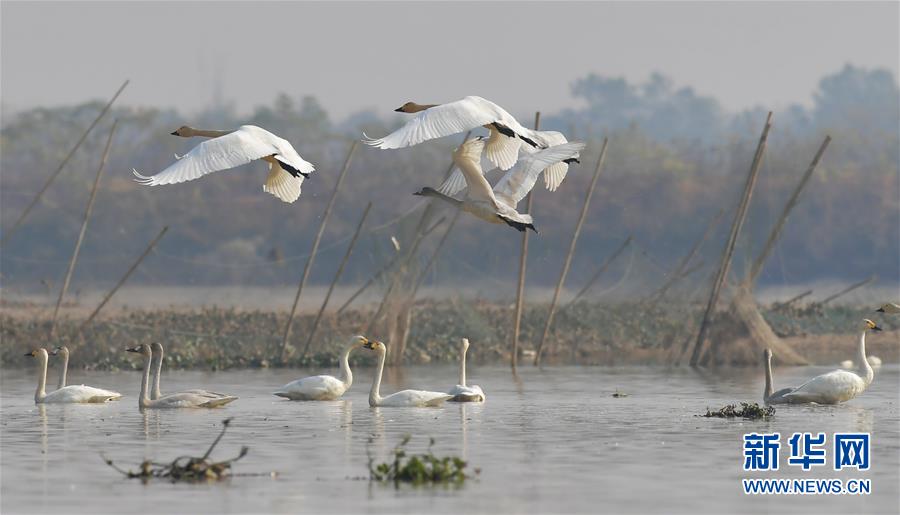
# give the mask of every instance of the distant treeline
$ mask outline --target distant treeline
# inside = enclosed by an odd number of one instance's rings
[[[315,98],[291,93],[244,116],[223,105],[190,115],[169,110],[116,107],[92,134],[20,230],[1,251],[0,264],[3,286],[31,290],[58,287],[74,244],[89,191],[112,120],[120,124],[75,275],[73,289],[107,286],[119,277],[164,224],[172,228],[132,281],[136,283],[291,285],[298,281],[321,215],[351,141],[362,134],[383,135],[403,122],[403,116],[362,111],[341,121],[332,120]],[[707,268],[693,277],[703,280],[718,257],[765,118],[765,105],[736,114],[725,112],[715,99],[701,96],[657,74],[643,85],[593,75],[574,81],[572,94],[583,102],[582,108],[543,114],[542,128],[564,130],[570,138],[586,140],[589,148],[556,194],[536,187],[534,214],[540,235],[532,239],[529,284],[549,286],[556,281],[604,135],[610,138],[608,156],[574,260],[569,285],[584,281],[628,235],[634,235],[634,254],[618,263],[620,277],[627,266],[630,280],[652,289],[688,250],[720,208],[728,212],[699,254]],[[900,197],[897,81],[889,72],[848,67],[822,79],[812,107],[792,106],[774,111],[774,128],[735,264],[739,273],[761,246],[773,222],[826,134],[834,138],[761,276],[762,283],[793,283],[828,278],[854,280],[877,274],[881,281],[900,281]],[[366,202],[374,202],[369,228],[392,224],[364,234],[345,274],[343,284],[363,282],[392,256],[391,235],[404,245],[420,214],[423,200],[410,194],[422,186],[440,184],[459,136],[395,152],[359,147],[322,244],[324,249],[311,277],[314,283],[328,283]],[[147,188],[132,181],[132,167],[147,175],[158,172],[198,142],[167,135],[180,125],[226,129],[247,123],[260,125],[288,139],[317,169],[296,204],[286,205],[262,191],[265,165],[260,163],[182,185]],[[4,117],[1,135],[0,214],[4,230],[9,227],[101,108],[103,100],[76,106],[32,109]],[[516,273],[520,237],[508,227],[491,225],[464,216],[448,241],[428,284],[509,288]],[[423,247],[423,262],[444,229],[438,228]],[[523,123],[530,124],[534,113],[515,113]]]

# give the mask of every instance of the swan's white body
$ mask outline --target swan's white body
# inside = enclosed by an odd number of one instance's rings
[[[184,392],[162,396],[156,399],[150,399],[148,395],[152,354],[151,347],[144,343],[127,351],[139,353],[144,357],[144,363],[140,395],[138,404],[140,409],[151,408],[159,409],[178,408],[213,408],[223,406],[237,399],[237,397],[209,392],[204,393]]]
[[[27,354],[33,357],[37,357],[39,361],[38,382],[34,398],[36,404],[65,403],[104,403],[108,401],[120,399],[122,395],[120,393],[84,385],[75,385],[65,386],[46,394],[46,382],[48,358],[48,352],[42,348]]]
[[[835,370],[816,377],[783,395],[789,403],[802,403],[835,404],[853,399],[865,391],[874,379],[874,372],[867,359],[865,352],[865,336],[868,329],[880,330],[871,320],[865,320],[865,325],[859,337],[858,356],[858,361],[861,365],[857,373],[844,370]]]
[[[160,388],[161,372],[164,355],[164,348],[160,343],[154,342],[151,346],[151,355],[152,359],[151,363],[152,373],[152,390],[149,395],[151,400],[159,399],[162,396]],[[191,389],[182,391],[177,393],[197,394],[209,397],[230,397],[227,395],[202,389]]]
[[[575,155],[584,148],[584,143],[568,143],[551,147],[525,156],[513,169],[508,170],[492,189],[484,174],[479,160],[485,145],[483,138],[477,138],[467,141],[454,151],[453,158],[465,178],[466,188],[466,198],[459,200],[432,188],[424,188],[416,194],[439,198],[485,221],[498,224],[505,223],[521,231],[530,228],[534,230],[532,215],[518,213],[516,209],[517,203],[533,188],[538,176],[545,167]]]
[[[477,385],[467,386],[466,377],[466,354],[469,346],[469,342],[467,338],[463,338],[461,343],[460,360],[459,383],[452,388],[448,393],[452,398],[447,400],[454,402],[481,402],[485,401],[485,396],[481,387]]]
[[[581,153],[576,152],[575,154],[548,165],[542,172],[546,189],[552,192],[556,191],[567,175],[570,162],[578,162]],[[467,187],[464,172],[458,166],[437,190],[445,195],[453,196]],[[555,131],[532,131],[532,136],[544,149],[568,143],[567,139],[562,133]],[[527,154],[532,154],[540,150],[525,144],[522,148]],[[485,153],[489,144],[485,145]]]
[[[763,399],[765,404],[786,404],[791,403],[790,399],[785,398],[785,394],[792,392],[794,388],[786,388],[773,392],[774,388],[771,362],[772,358],[772,354],[771,350],[767,348],[764,352],[765,382],[765,386]]]
[[[511,115],[501,107],[490,101],[477,96],[468,96],[460,100],[440,105],[421,105],[410,102],[395,111],[418,114],[401,128],[382,138],[372,139],[364,134],[364,143],[383,149],[396,149],[416,145],[425,141],[468,131],[483,126],[491,132],[485,149],[485,156],[494,164],[504,170],[510,169],[517,161],[520,147],[524,141],[526,146],[537,147],[541,145],[535,136],[535,132],[523,126]]]
[[[326,375],[320,375],[302,378],[291,382],[283,386],[272,394],[292,400],[313,401],[327,401],[339,399],[352,385],[353,377],[349,365],[349,354],[355,348],[365,344],[368,340],[358,335],[351,345],[347,347],[340,359],[342,378]]]
[[[172,134],[183,135],[178,132],[186,129],[190,130],[184,136],[207,136],[213,138],[199,144],[164,170],[153,176],[144,176],[134,170],[137,181],[143,184],[153,186],[179,183],[196,179],[211,173],[232,168],[262,159],[269,163],[270,170],[262,189],[287,203],[292,203],[299,197],[304,178],[314,171],[314,166],[302,158],[289,142],[259,127],[251,125],[244,125],[232,132],[207,131],[183,128]]]
[[[386,346],[380,342],[369,341],[365,347],[379,352],[377,369],[369,397],[369,406],[374,407],[438,407],[453,396],[442,392],[415,390],[405,390],[383,397],[379,394],[386,354]]]

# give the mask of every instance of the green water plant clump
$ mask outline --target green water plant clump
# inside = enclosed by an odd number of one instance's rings
[[[420,454],[411,454],[406,451],[406,446],[412,437],[407,433],[398,445],[393,449],[393,461],[375,464],[374,460],[370,455],[369,462],[370,480],[379,482],[410,483],[414,485],[461,484],[471,477],[465,471],[467,462],[456,456],[439,457],[434,455],[431,449],[435,442],[433,438],[430,438],[427,452]],[[475,473],[479,472],[476,468]]]
[[[727,405],[715,411],[710,411],[708,407],[706,414],[702,415],[704,417],[727,418],[741,418],[751,420],[765,420],[773,416],[776,409],[772,406],[761,406],[757,403],[751,403],[741,402],[741,407],[737,408],[734,404]]]

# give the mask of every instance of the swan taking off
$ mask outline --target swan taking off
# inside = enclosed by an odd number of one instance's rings
[[[852,399],[864,392],[874,379],[874,372],[866,357],[865,348],[865,336],[867,331],[881,331],[881,328],[869,319],[864,319],[860,327],[860,332],[857,362],[861,364],[858,373],[842,370],[835,370],[816,377],[782,396],[790,403],[805,403],[834,404]]]
[[[286,384],[273,394],[290,400],[319,401],[327,401],[339,399],[351,386],[353,378],[348,361],[350,352],[354,349],[365,345],[369,341],[366,337],[359,335],[354,337],[352,341],[342,355],[340,362],[342,378],[338,378],[328,375],[321,375],[302,378]]]
[[[121,393],[83,385],[75,385],[65,386],[46,394],[46,383],[48,356],[46,349],[40,348],[24,355],[38,358],[39,362],[38,377],[38,383],[34,398],[36,404],[61,403],[104,403],[111,400],[117,400],[122,397]]]
[[[259,127],[251,125],[244,125],[234,131],[201,130],[183,126],[170,134],[183,137],[199,136],[213,138],[201,143],[164,170],[154,176],[145,176],[133,169],[137,182],[151,186],[180,183],[196,179],[211,173],[236,167],[260,159],[270,164],[269,172],[263,190],[288,203],[292,203],[300,196],[302,183],[314,170],[313,165],[302,158],[289,142]]]
[[[416,390],[405,390],[383,397],[379,394],[386,354],[386,347],[384,343],[370,340],[363,344],[365,348],[378,352],[378,362],[377,369],[369,397],[369,406],[374,407],[437,407],[453,396],[440,392]]]
[[[466,381],[466,354],[469,346],[469,342],[467,338],[462,338],[461,344],[460,357],[459,384],[455,385],[448,393],[453,397],[448,401],[457,402],[485,402],[485,396],[481,387],[477,385],[467,386]]]
[[[144,363],[140,395],[138,404],[140,409],[149,408],[213,408],[225,405],[237,399],[237,397],[208,392],[204,394],[191,392],[185,392],[161,396],[157,399],[150,399],[148,395],[152,354],[151,346],[145,343],[125,350],[141,354],[144,358]]]
[[[480,162],[480,157],[485,146],[484,139],[479,137],[465,142],[453,152],[453,160],[464,175],[467,189],[465,198],[460,200],[429,187],[425,188],[414,194],[438,198],[483,220],[493,223],[505,223],[520,231],[525,231],[528,227],[536,232],[531,215],[518,213],[515,208],[518,203],[533,187],[541,171],[548,166],[577,154],[585,145],[579,142],[558,145],[527,155],[501,178],[492,189],[485,177]]]
[[[535,131],[524,127],[508,112],[493,102],[477,96],[468,96],[460,100],[444,104],[432,104],[424,105],[409,101],[395,111],[417,115],[403,126],[387,136],[377,139],[370,138],[364,133],[364,143],[383,149],[396,149],[416,145],[425,141],[460,133],[480,127],[486,128],[490,133],[484,155],[495,165],[504,170],[511,169],[518,159],[519,149],[523,141],[533,148],[546,148],[549,143],[539,141],[541,137],[535,135]]]

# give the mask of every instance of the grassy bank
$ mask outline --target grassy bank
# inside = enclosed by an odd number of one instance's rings
[[[313,322],[313,314],[299,315],[295,321],[289,356],[285,364],[276,363],[287,313],[207,308],[198,310],[128,310],[79,330],[82,320],[75,318],[60,321],[57,340],[48,341],[50,322],[47,318],[0,315],[0,363],[4,367],[26,366],[25,352],[35,347],[65,344],[72,350],[72,367],[95,369],[133,369],[139,364],[123,349],[139,343],[158,341],[166,345],[167,367],[213,369],[280,366],[331,367],[350,336],[362,331],[372,314],[370,310],[350,310],[339,316],[325,315],[306,357],[299,356]],[[565,364],[666,364],[694,333],[690,328],[699,315],[698,306],[672,303],[654,306],[632,303],[603,304],[582,302],[558,313],[550,337],[545,362]],[[406,363],[455,362],[458,358],[458,340],[465,336],[472,341],[468,360],[483,364],[508,362],[511,336],[512,305],[476,301],[419,301],[414,312],[405,359]],[[763,313],[777,334],[815,363],[834,363],[837,357],[852,359],[856,340],[852,333],[862,317],[876,318],[888,334],[871,336],[869,349],[890,363],[898,360],[897,331],[900,320],[874,316],[870,311],[837,306],[817,313],[788,314],[768,309]],[[522,347],[526,354],[538,345],[549,306],[537,305],[525,309],[522,322]],[[353,359],[362,364],[372,363],[373,357],[360,352]]]

